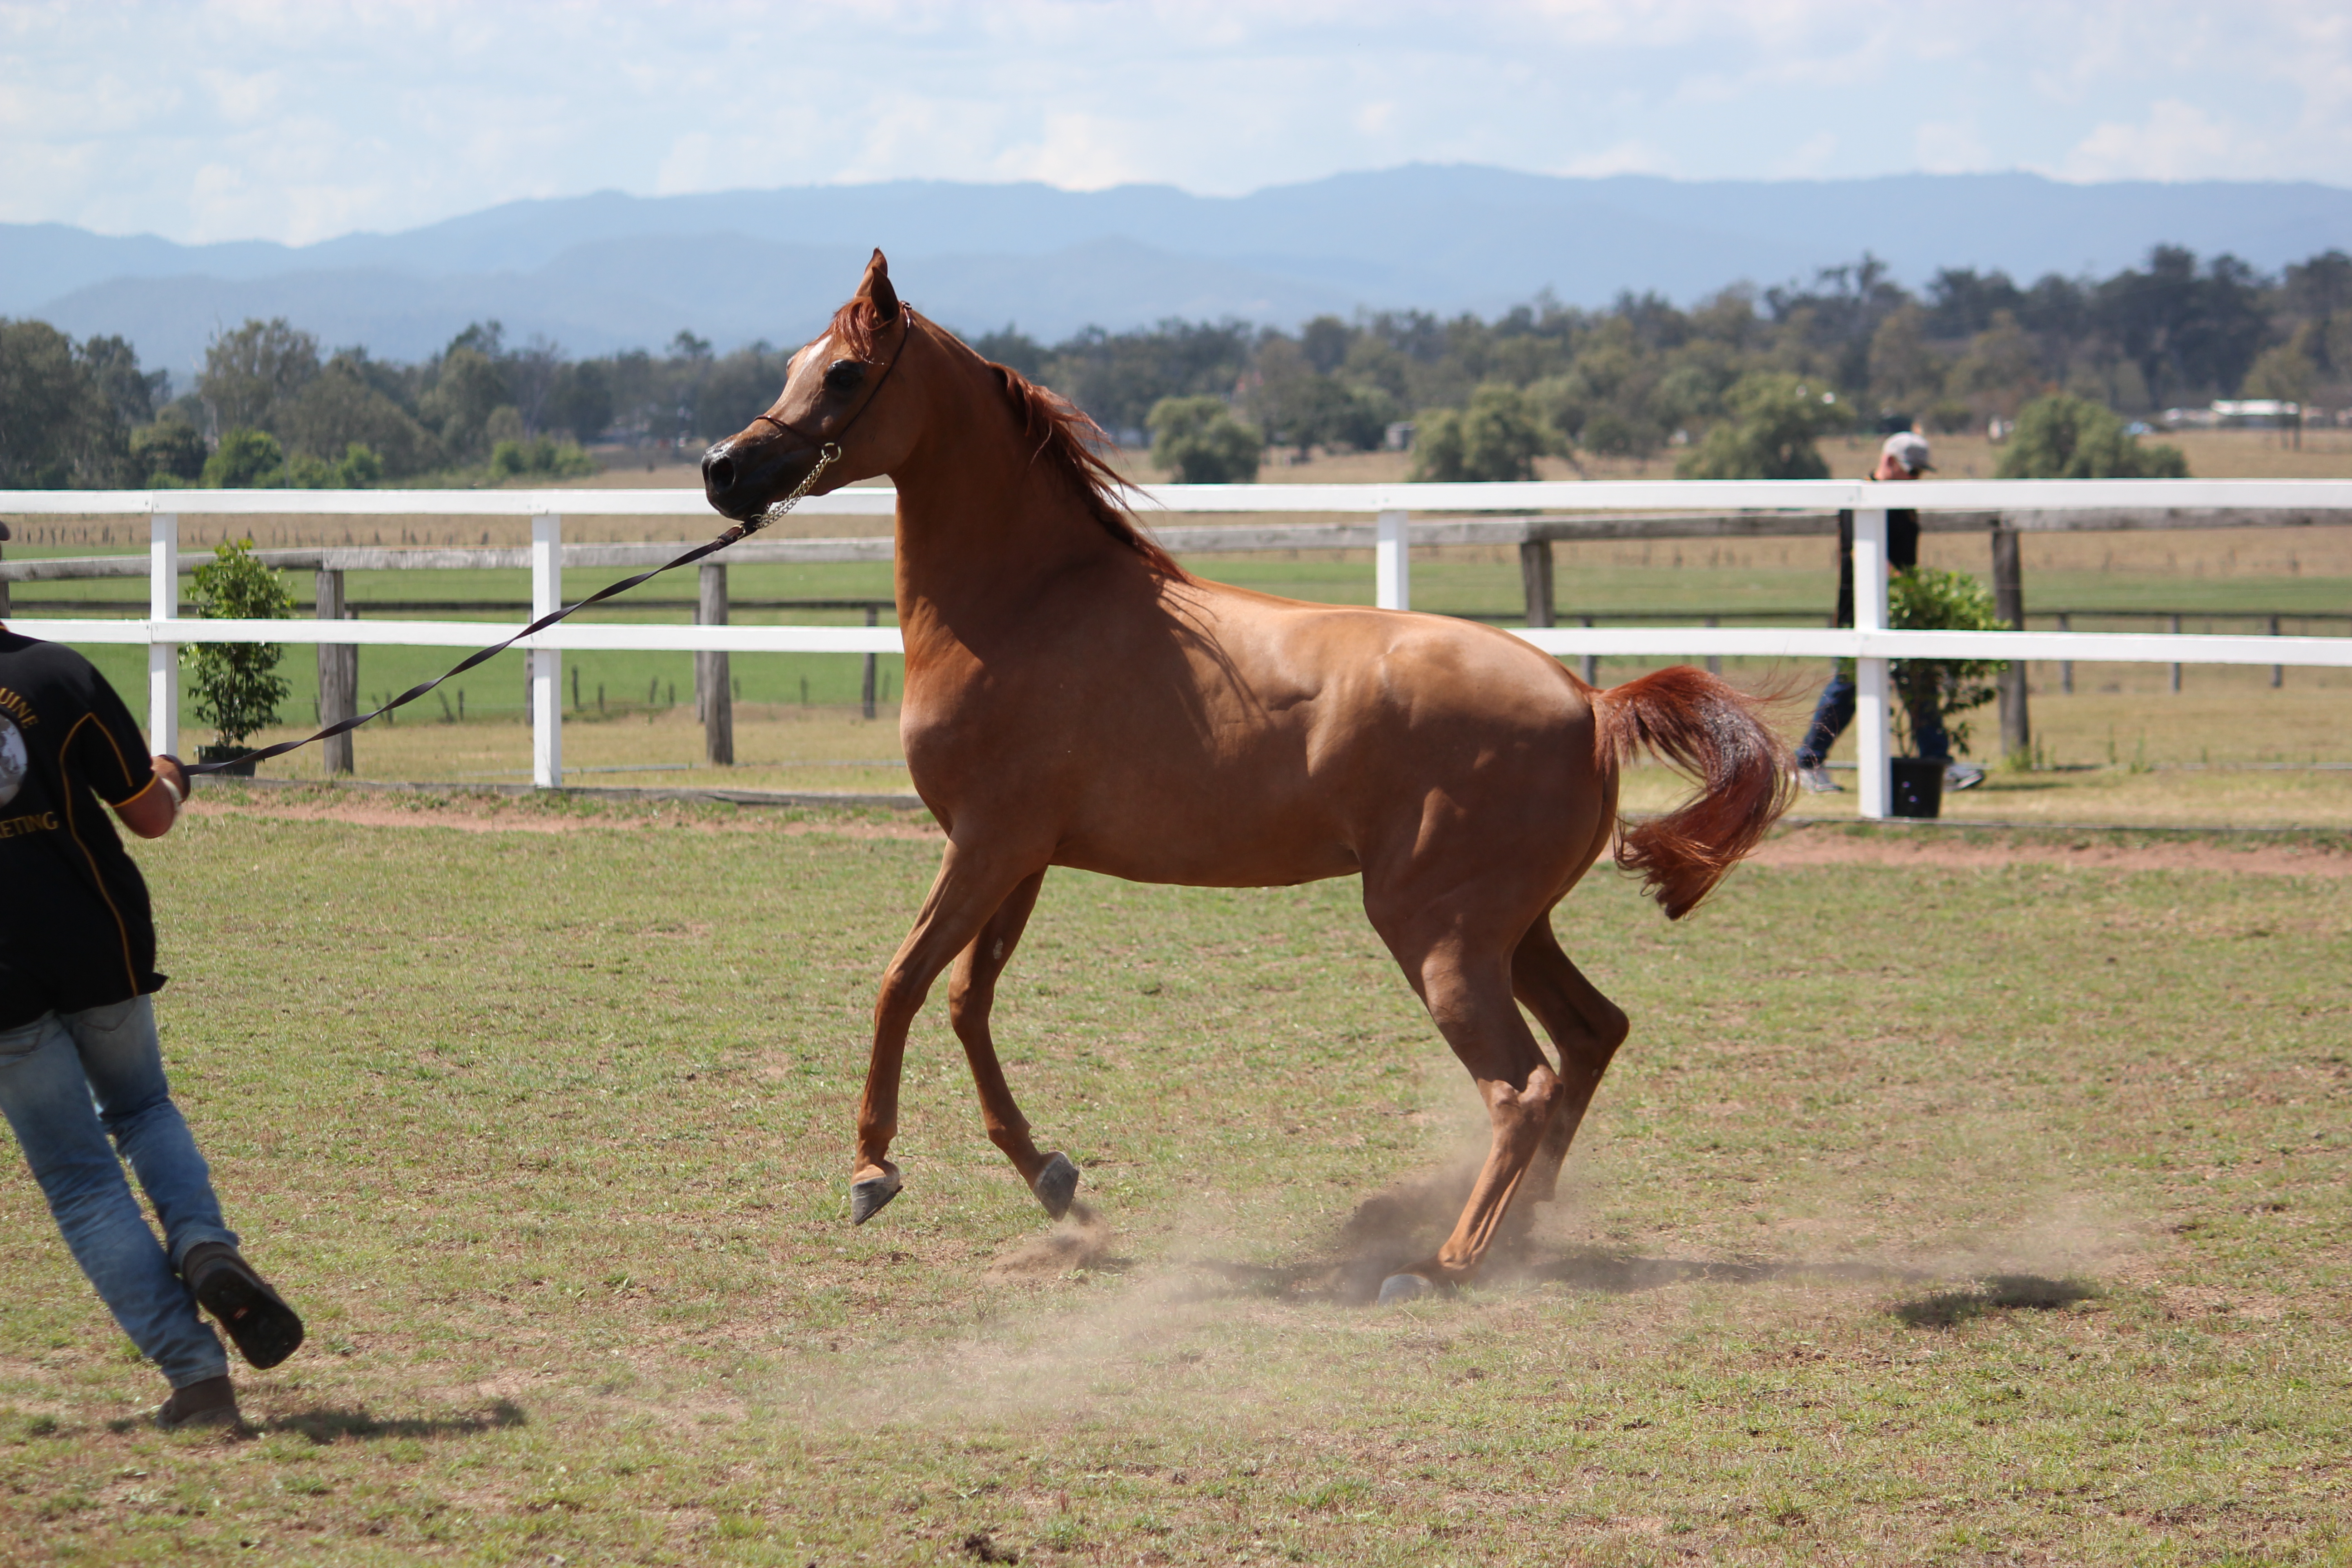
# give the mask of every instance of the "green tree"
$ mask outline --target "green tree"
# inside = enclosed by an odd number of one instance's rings
[[[1717,479],[1826,479],[1830,471],[1815,443],[1820,436],[1851,426],[1853,411],[1834,392],[1789,373],[1754,372],[1739,379],[1726,398],[1733,417],[1710,428],[1702,442],[1677,461],[1677,478]]]
[[[289,453],[304,455],[331,464],[340,461],[354,442],[376,453],[384,473],[402,478],[439,468],[444,460],[440,441],[386,393],[370,382],[367,364],[359,354],[339,353],[320,374],[275,411],[273,427]]]
[[[217,747],[235,750],[260,730],[278,721],[278,707],[290,693],[290,685],[274,673],[283,655],[282,644],[183,644],[180,657],[194,670],[194,711],[215,729]],[[198,619],[282,619],[291,616],[295,603],[278,574],[253,557],[251,539],[218,545],[213,561],[195,569],[191,599]]]
[[[1967,752],[1970,727],[1962,716],[1998,696],[1993,680],[2004,664],[1996,660],[1902,660],[1890,663],[1890,683],[1894,689],[1894,725],[1898,752],[1908,756],[1917,753],[1911,716],[1916,710],[1932,708],[1943,722],[1954,749]],[[1991,592],[1972,575],[1927,567],[1914,567],[1896,574],[1888,586],[1888,625],[1895,629],[1950,630],[2013,630],[1997,616]]]
[[[560,366],[550,388],[546,415],[548,426],[567,432],[583,444],[596,440],[614,423],[614,406],[610,369],[604,362],[588,361]],[[771,402],[782,386],[782,377],[779,374],[768,397]]]
[[[2290,342],[2268,348],[2252,362],[2242,385],[2242,395],[2253,398],[2273,398],[2302,404],[2308,402],[2319,373],[2309,350],[2318,337],[2310,323],[2304,324]]]
[[[175,406],[157,420],[130,432],[129,449],[135,482],[155,487],[190,483],[200,478],[208,455],[203,437]]]
[[[128,479],[128,446],[115,406],[103,385],[67,336],[43,321],[0,320],[0,489],[107,488]]]
[[[142,372],[135,351],[128,341],[119,336],[95,336],[82,342],[76,349],[77,359],[85,366],[113,407],[117,422],[126,429],[146,424],[155,417],[159,405],[167,398],[171,378],[167,371]]]
[[[1223,399],[1211,395],[1162,398],[1150,408],[1147,421],[1153,437],[1153,461],[1185,484],[1242,483],[1255,479],[1263,447],[1258,433],[1235,416]]]
[[[1533,479],[1535,458],[1556,449],[1559,442],[1527,393],[1503,383],[1486,383],[1475,389],[1465,410],[1432,410],[1418,421],[1413,479],[1433,481],[1509,481]]]
[[[442,356],[431,386],[419,402],[421,421],[436,432],[447,458],[469,462],[486,455],[489,443],[488,425],[494,411],[512,404],[504,374],[497,360],[462,339]]]
[[[220,429],[275,430],[278,412],[320,373],[317,338],[292,327],[283,317],[265,321],[251,318],[232,331],[216,335],[206,349],[205,365],[197,378],[197,390]]]
[[[258,489],[278,487],[286,463],[283,450],[276,437],[262,430],[237,427],[229,431],[205,463],[198,481],[205,489]]]
[[[2179,448],[2166,444],[2141,445],[2126,429],[2120,417],[2102,404],[2063,394],[2052,394],[2025,404],[1998,464],[1995,476],[2004,479],[2188,478],[2186,458]]]

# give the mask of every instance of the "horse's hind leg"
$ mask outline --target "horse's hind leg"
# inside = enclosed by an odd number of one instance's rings
[[[1439,910],[1428,910],[1402,931],[1391,931],[1376,917],[1377,925],[1448,1043],[1470,1072],[1488,1111],[1492,1133],[1489,1152],[1457,1225],[1433,1258],[1383,1284],[1383,1300],[1423,1289],[1410,1279],[1454,1284],[1472,1279],[1495,1237],[1546,1133],[1560,1094],[1560,1082],[1545,1059],[1513,998],[1510,963],[1499,942],[1489,952]]]
[[[992,1041],[990,1022],[996,984],[1020,939],[1039,894],[1045,873],[1041,869],[1018,884],[957,960],[950,982],[949,1005],[952,1026],[964,1047],[975,1082],[988,1138],[1008,1157],[1050,1215],[1058,1220],[1071,1206],[1078,1179],[1077,1167],[1063,1153],[1041,1154],[1004,1079]]]
[[[1529,927],[1512,955],[1512,984],[1516,995],[1541,1023],[1559,1053],[1561,1091],[1520,1194],[1529,1202],[1549,1202],[1555,1195],[1559,1169],[1601,1080],[1628,1029],[1627,1016],[1587,981],[1559,947],[1546,912]]]

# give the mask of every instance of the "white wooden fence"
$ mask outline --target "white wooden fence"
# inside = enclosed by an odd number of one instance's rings
[[[1884,594],[1887,510],[1914,509],[1930,529],[1937,514],[1990,513],[2021,532],[2079,527],[2202,526],[2206,521],[2352,524],[2352,481],[2251,480],[1952,481],[1890,484],[1826,481],[1560,481],[1486,484],[1165,486],[1145,488],[1138,510],[1148,523],[1157,515],[1306,513],[1373,518],[1377,604],[1409,609],[1411,544],[1471,542],[1472,525],[1412,526],[1411,515],[1607,512],[1720,514],[1854,511],[1855,627],[1849,629],[1784,627],[1516,627],[1517,635],[1554,656],[1856,658],[1860,816],[1883,818],[1890,810],[1888,660],[1927,658],[2352,667],[2352,637],[2047,632],[1889,631]],[[478,647],[514,629],[472,621],[205,620],[178,618],[178,522],[181,515],[530,516],[534,616],[560,607],[563,516],[687,518],[719,526],[698,490],[566,490],[537,491],[0,491],[0,515],[148,516],[151,616],[144,620],[11,616],[17,629],[56,641],[148,646],[150,742],[161,752],[178,746],[178,646],[200,641]],[[565,623],[524,642],[532,664],[535,782],[554,788],[562,777],[561,658],[564,649],[856,654],[901,650],[896,627]],[[896,505],[891,490],[858,488],[803,500],[800,516],[888,517]],[[1187,546],[1213,549],[1205,530],[1183,530]],[[646,548],[624,545],[572,553],[603,557]],[[753,542],[761,556],[793,542]]]

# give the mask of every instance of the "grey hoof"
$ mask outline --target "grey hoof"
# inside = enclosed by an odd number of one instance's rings
[[[872,1178],[853,1184],[851,1215],[853,1226],[861,1226],[888,1204],[898,1193],[901,1184],[896,1175]]]
[[[1391,1276],[1384,1280],[1379,1291],[1378,1303],[1381,1305],[1402,1304],[1421,1300],[1436,1293],[1436,1287],[1421,1276],[1409,1272]]]
[[[1056,1220],[1063,1218],[1072,1206],[1079,1179],[1078,1168],[1066,1155],[1057,1152],[1051,1158],[1032,1184],[1033,1191],[1051,1217]]]

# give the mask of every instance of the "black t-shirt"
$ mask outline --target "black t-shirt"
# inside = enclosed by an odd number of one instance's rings
[[[166,978],[154,971],[155,938],[147,889],[100,802],[119,806],[156,784],[142,734],[118,695],[85,658],[64,646],[28,638],[0,626],[0,1029],[28,1023],[49,1011],[72,1012],[108,1005],[157,990]]]
[[[1887,557],[1890,567],[1904,571],[1917,564],[1918,513],[1912,510],[1890,510],[1887,514]],[[1850,510],[1838,512],[1840,572],[1835,626],[1846,629],[1853,626],[1853,514]]]

